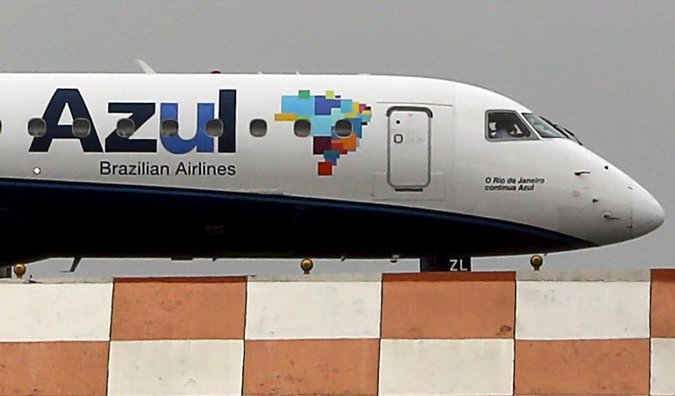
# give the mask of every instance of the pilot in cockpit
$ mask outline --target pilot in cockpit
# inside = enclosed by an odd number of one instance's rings
[[[495,122],[494,130],[491,134],[491,138],[497,139],[504,138],[509,138],[513,137],[516,130],[515,125],[504,118],[500,118]]]
[[[488,140],[512,140],[528,138],[530,137],[530,132],[517,115],[511,112],[489,112],[487,121],[488,129]]]

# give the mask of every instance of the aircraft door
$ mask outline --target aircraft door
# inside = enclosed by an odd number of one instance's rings
[[[431,121],[432,113],[430,109],[422,107],[393,107],[388,110],[388,183],[397,190],[420,190],[430,184],[431,168],[430,158],[431,146]]]

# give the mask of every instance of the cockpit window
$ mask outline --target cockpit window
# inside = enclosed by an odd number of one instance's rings
[[[583,145],[582,143],[576,135],[569,129],[565,127],[559,125],[547,119],[542,116],[541,118],[562,133],[568,138],[578,143],[579,145]]]
[[[506,111],[488,111],[486,119],[486,136],[489,141],[503,141],[524,140],[533,138],[531,131],[521,119],[516,112]]]
[[[541,137],[546,138],[569,138],[569,136],[562,131],[557,128],[541,116],[530,113],[523,113],[523,115],[532,126],[538,133]]]

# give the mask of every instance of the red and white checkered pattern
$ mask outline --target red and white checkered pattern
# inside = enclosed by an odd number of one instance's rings
[[[0,395],[387,395],[675,395],[675,269],[647,272],[591,274],[452,273],[279,277],[229,277],[118,279],[108,282],[22,284],[10,281],[0,281]]]

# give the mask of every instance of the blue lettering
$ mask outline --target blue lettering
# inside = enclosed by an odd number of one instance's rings
[[[46,135],[33,138],[29,152],[48,152],[54,139],[78,139],[84,152],[103,152],[103,148],[87,105],[78,89],[62,88],[55,91],[46,108],[43,117],[47,126]],[[184,154],[194,151],[201,153],[212,153],[216,151],[215,139],[206,133],[206,124],[215,117],[215,103],[197,103],[197,122],[195,134],[190,138],[183,138],[180,134],[173,136],[163,136],[160,130],[160,141],[163,148],[172,154]],[[223,134],[218,137],[217,153],[236,153],[236,117],[237,95],[236,89],[219,90],[218,109],[218,117],[223,123]],[[134,138],[119,136],[115,128],[105,139],[105,152],[132,153],[146,153],[157,152],[157,139],[149,138]],[[137,130],[154,116],[157,104],[149,102],[110,102],[107,109],[109,114],[129,114],[128,118],[132,120]],[[75,137],[72,132],[72,124],[58,125],[67,105],[73,118],[84,118],[89,120],[91,124],[90,134],[85,137]],[[162,121],[169,119],[179,120],[179,103],[160,103],[160,127]]]
[[[43,117],[46,123],[46,132],[44,136],[34,138],[28,152],[48,152],[52,142],[55,139],[78,139],[84,152],[102,152],[103,150],[97,134],[93,120],[90,115],[89,111],[78,89],[57,89],[52,97],[45,110]],[[89,120],[91,124],[91,129],[89,135],[85,137],[77,137],[72,134],[72,124],[63,125],[59,125],[59,121],[64,111],[66,106],[68,106],[72,115],[73,119],[80,118],[84,118]]]
[[[117,134],[117,128],[107,136],[105,143],[105,148],[106,152],[125,152],[129,153],[138,152],[157,152],[157,144],[156,139],[132,139],[129,137],[122,137]],[[121,113],[130,113],[129,117],[134,123],[137,130],[149,120],[155,113],[155,103],[109,103],[108,108],[108,113],[112,114]]]
[[[194,150],[201,153],[207,152],[212,153],[214,150],[214,139],[206,134],[206,125],[208,121],[214,118],[215,105],[211,103],[199,103],[197,107],[197,129],[195,135],[189,139],[183,139],[180,135],[168,136],[160,135],[162,146],[168,151],[174,154],[184,154]],[[161,121],[170,120],[178,120],[178,103],[162,103],[160,109],[160,115]]]
[[[236,90],[220,90],[219,95],[219,119],[224,123],[224,134],[218,138],[218,153],[232,153],[236,152],[236,118],[237,96]]]

